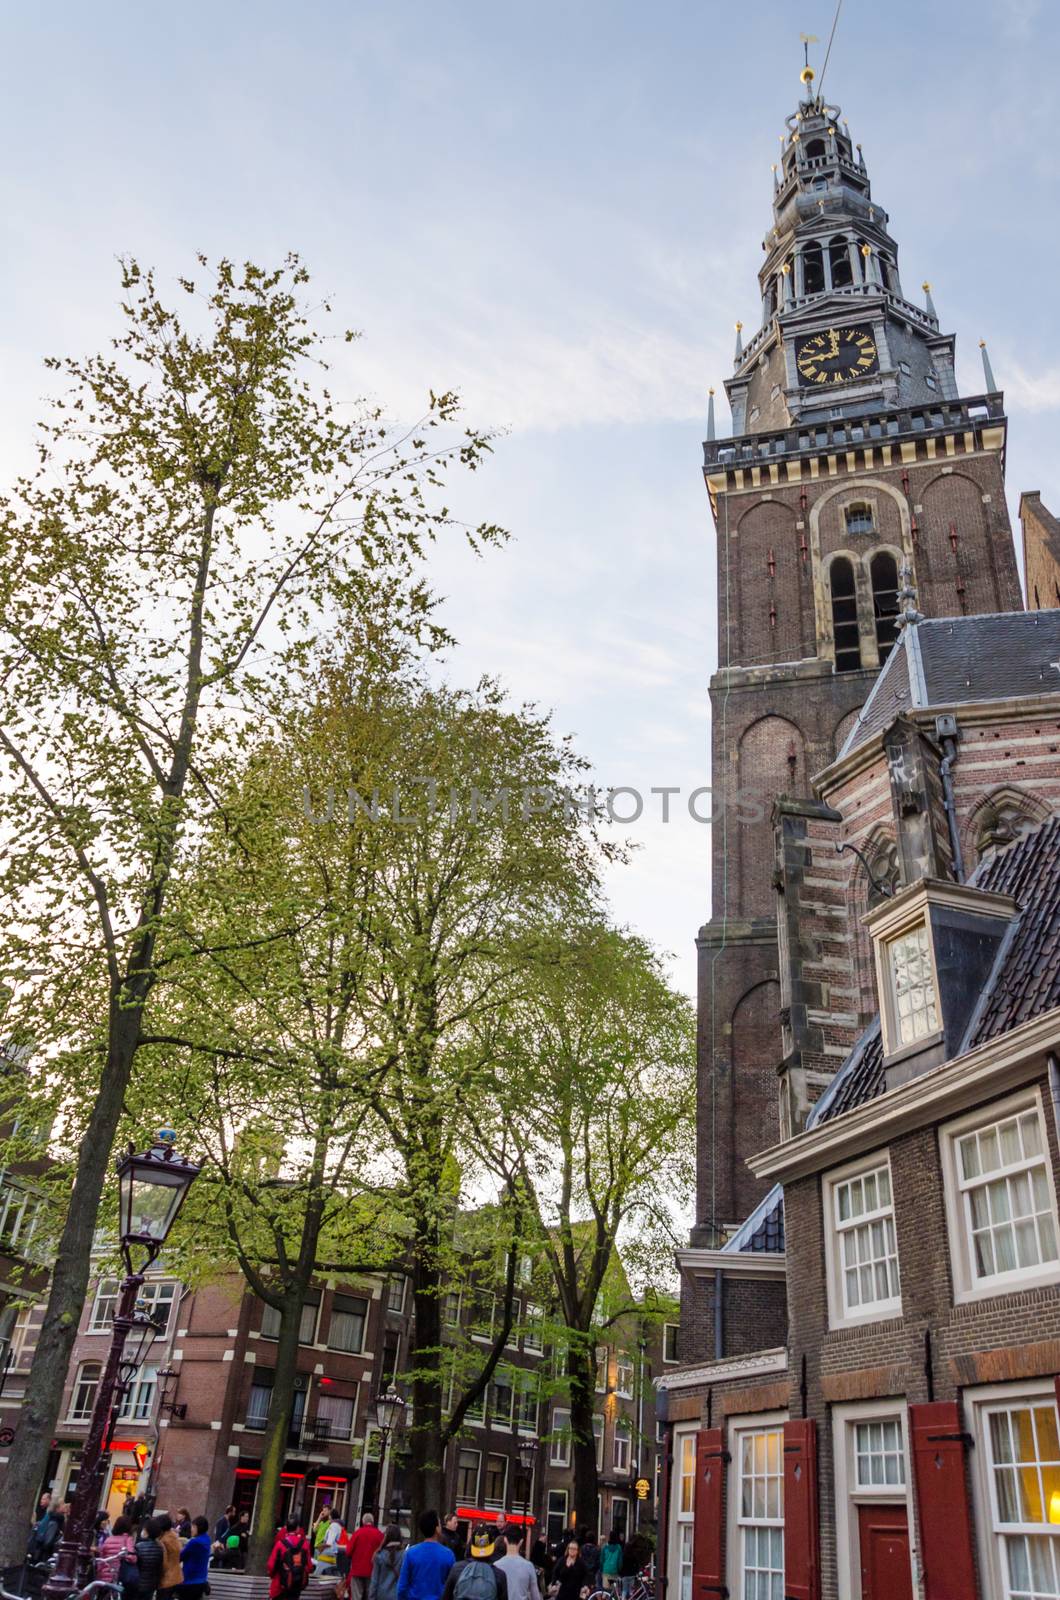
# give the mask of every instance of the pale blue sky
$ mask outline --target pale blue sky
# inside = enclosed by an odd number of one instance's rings
[[[552,4],[412,3],[63,4],[4,7],[2,330],[0,334],[0,462],[5,476],[27,461],[45,353],[96,347],[114,326],[115,255],[131,251],[172,281],[199,251],[268,260],[296,247],[343,315],[367,335],[353,351],[350,382],[410,417],[427,387],[460,387],[475,421],[510,427],[490,468],[455,504],[463,514],[505,522],[516,542],[481,564],[447,552],[435,567],[460,644],[453,676],[499,672],[517,696],[550,705],[607,782],[692,787],[707,781],[707,682],[715,660],[712,527],[699,467],[708,386],[730,372],[734,319],[757,324],[755,274],[770,213],[770,163],[799,90],[800,30],[828,36],[833,0]],[[1010,411],[1009,498],[1036,487],[1060,510],[1058,216],[1060,7],[1040,0],[846,0],[826,84],[864,148],[877,199],[890,212],[907,293],[929,277],[943,327],[958,332],[958,375],[965,393],[981,389],[977,339],[986,337]],[[679,980],[692,987],[692,937],[708,910],[709,829],[686,821],[663,826],[656,820],[632,830],[644,849],[613,884],[617,912],[676,955]]]

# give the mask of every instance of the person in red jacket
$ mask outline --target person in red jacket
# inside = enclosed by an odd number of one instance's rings
[[[360,1525],[349,1538],[347,1545],[349,1600],[365,1600],[374,1558],[384,1541],[384,1535],[376,1525],[373,1513],[365,1512],[362,1516]]]
[[[309,1581],[313,1563],[312,1552],[298,1517],[288,1517],[284,1531],[278,1537],[267,1562],[267,1571],[270,1577],[269,1600],[298,1600]]]

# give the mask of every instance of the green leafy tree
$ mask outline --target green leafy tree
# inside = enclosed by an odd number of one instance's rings
[[[693,1183],[695,1103],[694,1015],[689,1001],[670,986],[659,958],[644,940],[601,922],[553,929],[552,959],[540,959],[507,1008],[489,1019],[480,1047],[494,1067],[495,1118],[506,1117],[510,1158],[532,1211],[534,1236],[551,1280],[555,1317],[561,1326],[570,1407],[575,1516],[579,1524],[596,1525],[597,1471],[593,1425],[596,1344],[602,1332],[621,1318],[651,1313],[650,1287],[670,1276],[676,1217]],[[623,1264],[639,1290],[637,1298],[602,1294],[618,1270],[621,1241]]]
[[[3,971],[16,982],[8,1019],[14,1039],[32,1045],[39,1066],[32,1078],[60,1119],[71,1185],[40,1339],[0,1500],[0,1565],[20,1562],[35,1489],[42,1476],[88,1276],[91,1243],[114,1140],[160,988],[199,957],[191,947],[163,972],[172,895],[192,842],[214,814],[255,719],[261,684],[279,680],[304,661],[322,611],[382,584],[408,635],[437,636],[419,562],[426,543],[450,522],[435,493],[451,463],[477,467],[489,442],[474,432],[454,432],[455,397],[433,396],[427,417],[408,435],[393,432],[377,409],[335,400],[325,386],[323,310],[305,303],[306,271],[293,257],[274,270],[199,262],[196,281],[183,281],[176,311],[134,261],[122,266],[122,329],[107,353],[48,363],[69,382],[41,436],[39,468],[0,503],[0,750],[9,778],[0,797]],[[478,542],[495,542],[499,530],[486,527]]]

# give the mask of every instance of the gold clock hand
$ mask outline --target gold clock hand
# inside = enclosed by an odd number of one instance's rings
[[[838,355],[839,347],[839,337],[836,329],[829,329],[828,331],[830,342],[830,348],[828,354],[831,359]]]

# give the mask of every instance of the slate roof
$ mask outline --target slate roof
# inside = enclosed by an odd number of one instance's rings
[[[785,1248],[783,1198],[782,1187],[777,1183],[730,1238],[723,1247],[723,1253],[782,1253]]]
[[[1060,690],[1060,608],[952,618],[925,618],[903,629],[839,755],[839,760],[884,730],[900,714],[914,709],[1046,694]]]
[[[999,1036],[1042,1013],[1060,1005],[1060,816],[1055,816],[1005,850],[984,860],[968,880],[982,889],[1011,896],[1020,908],[1009,937],[1000,947],[997,960],[972,1019],[961,1053]],[[808,1118],[807,1127],[814,1127],[885,1092],[882,1041],[878,1017],[865,1031]]]

